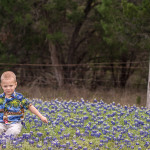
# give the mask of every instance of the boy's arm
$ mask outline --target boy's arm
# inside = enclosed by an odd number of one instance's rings
[[[29,108],[28,109],[34,114],[40,118],[43,122],[48,123],[48,122],[47,118],[42,115],[33,105],[29,105]]]

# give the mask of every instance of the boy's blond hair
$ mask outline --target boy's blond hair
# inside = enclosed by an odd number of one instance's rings
[[[1,76],[1,82],[4,80],[9,80],[13,78],[15,82],[16,80],[16,75],[11,71],[8,71],[4,72]]]

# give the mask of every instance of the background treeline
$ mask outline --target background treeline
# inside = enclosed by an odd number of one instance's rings
[[[41,86],[62,87],[66,85],[74,85],[78,87],[83,87],[94,89],[102,85],[109,87],[119,87],[124,88],[131,83],[130,86],[134,86],[139,87],[141,85],[146,88],[147,87],[148,69],[150,42],[150,0],[0,0],[0,54],[1,72],[9,69],[15,71],[21,85],[28,84],[32,84]]]

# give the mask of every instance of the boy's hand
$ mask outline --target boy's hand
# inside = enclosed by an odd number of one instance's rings
[[[33,105],[30,105],[29,108],[29,110],[41,119],[44,123],[48,123],[48,122],[47,118],[42,115]]]
[[[42,116],[40,119],[45,123],[48,123],[48,121],[46,117]]]

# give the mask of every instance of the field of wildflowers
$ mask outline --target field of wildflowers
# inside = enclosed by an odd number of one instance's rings
[[[79,150],[105,150],[103,149],[116,150],[120,149],[127,150],[131,149],[140,150],[146,150],[150,149],[150,111],[144,107],[139,108],[135,106],[128,107],[113,103],[109,104],[104,103],[102,100],[98,100],[94,99],[93,102],[89,102],[82,99],[79,101],[67,101],[63,100],[59,101],[58,99],[49,101],[44,101],[36,99],[32,99],[32,103],[42,114],[48,118],[49,122],[48,124],[42,123],[35,115],[31,114],[27,111],[24,123],[24,127],[21,134],[16,138],[11,138],[11,144],[5,144],[6,141],[0,140],[2,144],[2,148],[12,150],[10,149],[37,150]]]

